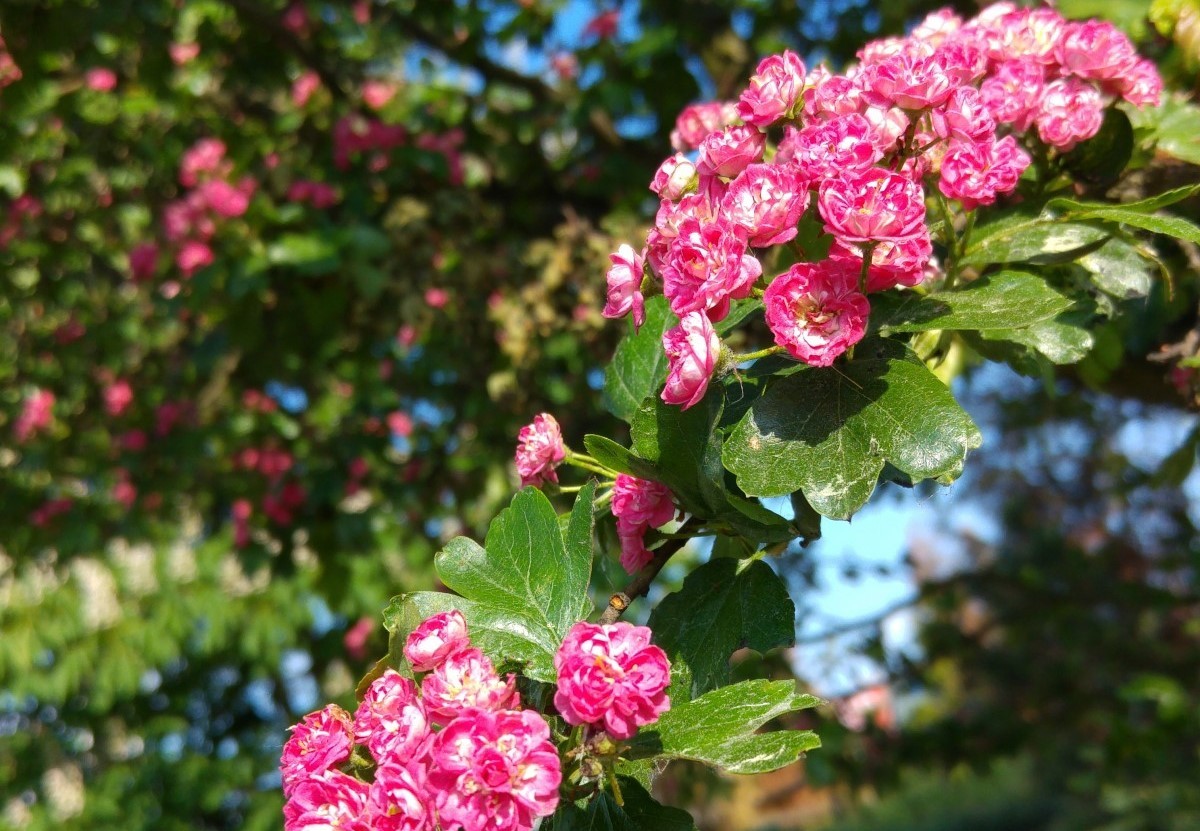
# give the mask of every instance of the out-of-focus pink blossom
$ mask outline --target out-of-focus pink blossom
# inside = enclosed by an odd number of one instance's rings
[[[603,729],[616,740],[630,739],[639,727],[653,723],[671,706],[666,690],[670,682],[670,667],[665,651],[650,643],[651,633],[649,628],[622,622],[606,625],[597,625],[581,622],[573,626],[555,656],[557,687],[554,700],[555,706],[568,724],[593,726]]]
[[[0,90],[22,78],[22,72],[15,63],[2,38],[0,38]]]
[[[55,395],[50,391],[39,387],[25,399],[22,410],[14,424],[14,437],[17,442],[23,444],[39,433],[43,432],[49,427],[53,420],[53,410],[56,400]]]
[[[212,264],[215,260],[215,256],[211,248],[205,243],[194,240],[187,240],[180,248],[176,255],[176,264],[185,277],[189,278],[202,268]]]
[[[159,249],[155,243],[144,243],[134,247],[129,253],[130,273],[132,279],[138,282],[144,282],[152,279],[157,268]]]
[[[310,70],[304,72],[296,78],[292,85],[291,94],[293,103],[298,107],[304,107],[315,93],[321,86],[320,76],[314,71]]]
[[[594,36],[600,39],[611,39],[616,33],[619,20],[619,11],[614,9],[602,12],[591,19],[584,27],[583,34]]]
[[[110,69],[102,67],[90,68],[85,74],[84,79],[85,86],[94,91],[106,93],[115,89],[118,80],[116,74]]]
[[[518,444],[515,455],[516,466],[521,479],[522,486],[539,486],[546,482],[558,483],[556,468],[565,459],[567,451],[563,441],[561,429],[556,419],[550,413],[542,413],[537,415],[531,423],[521,428],[518,434]]]
[[[118,417],[122,415],[133,401],[133,389],[126,379],[118,379],[106,387],[103,392],[106,413],[112,417]]]
[[[198,141],[185,153],[181,161],[179,176],[180,184],[186,187],[195,187],[203,177],[209,174],[221,174],[224,169],[223,161],[226,153],[226,145],[220,139],[206,138]]]
[[[707,102],[687,106],[677,117],[675,127],[671,134],[671,146],[682,153],[698,148],[702,141],[711,133],[722,128],[726,123],[726,105],[721,102]]]
[[[353,660],[362,661],[367,655],[366,647],[370,636],[377,626],[374,617],[368,616],[363,616],[350,628],[346,632],[343,639],[343,643],[347,653]]]
[[[168,50],[171,59],[174,64],[178,66],[183,66],[195,59],[200,54],[200,45],[195,42],[174,42],[169,45]]]
[[[397,92],[397,86],[392,82],[375,79],[364,82],[362,89],[362,97],[365,104],[373,110],[381,110],[393,99]]]

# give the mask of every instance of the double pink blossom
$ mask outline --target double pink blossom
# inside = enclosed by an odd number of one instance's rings
[[[336,770],[328,770],[318,777],[306,779],[298,783],[284,806],[284,831],[332,831],[343,829],[356,831],[366,809],[370,787],[367,783]]]
[[[668,376],[661,397],[664,402],[687,409],[703,399],[720,354],[720,341],[708,317],[701,312],[691,312],[682,318],[679,325],[664,333],[662,339],[663,347],[668,360]]]
[[[451,656],[469,648],[470,644],[465,619],[459,610],[451,610],[428,617],[406,639],[404,654],[414,671],[421,672],[432,670]]]
[[[630,574],[637,572],[653,558],[644,545],[644,535],[647,530],[665,525],[674,519],[676,510],[670,489],[660,483],[623,474],[618,474],[613,485],[611,509],[616,522],[622,550],[620,560],[622,567]]]
[[[421,756],[431,735],[430,724],[413,682],[389,668],[384,674],[372,682],[354,715],[353,732],[356,741],[367,746],[376,760],[392,757],[403,759],[417,758]]]
[[[353,720],[347,711],[331,703],[323,709],[305,716],[303,720],[292,728],[292,735],[284,746],[281,759],[281,769],[284,794],[290,796],[301,783],[314,780],[349,757],[353,744]]]
[[[670,682],[670,667],[665,651],[650,643],[651,632],[648,628],[623,622],[606,625],[597,625],[581,622],[574,625],[556,654],[557,688],[554,699],[555,706],[568,724],[590,726],[604,730],[616,740],[630,739],[639,727],[654,723],[671,706],[666,690]]]
[[[925,214],[924,193],[920,184],[905,176],[882,168],[871,168],[863,172],[852,171],[840,177],[824,181],[820,186],[818,207],[827,231],[837,237],[848,241],[897,240],[917,235],[924,226]]]
[[[731,184],[721,203],[721,210],[735,232],[745,237],[749,245],[758,248],[781,244],[793,239],[797,233],[797,224],[808,202],[808,188],[797,168],[771,164],[753,164],[743,170]]]
[[[733,178],[751,164],[762,160],[766,141],[765,135],[754,126],[743,125],[726,128],[718,132],[711,133],[700,143],[697,167],[702,177],[706,175]]]
[[[464,713],[440,732],[435,739],[428,781],[442,828],[460,828],[464,831],[528,831],[538,818],[548,816],[557,808],[562,775],[560,758],[550,739],[550,730],[542,716],[534,711],[497,711],[471,710]]]
[[[697,148],[706,136],[722,127],[730,121],[727,105],[721,102],[707,102],[687,106],[679,114],[670,137],[671,144],[678,152],[687,152]]]
[[[1030,157],[1017,143],[1013,136],[1009,135],[997,141],[977,142],[953,142],[942,162],[939,188],[946,197],[959,200],[965,209],[972,210],[981,205],[993,204],[997,196],[1014,191],[1021,175],[1031,162]]]
[[[663,199],[678,201],[686,193],[695,186],[697,173],[695,165],[681,153],[677,153],[665,160],[656,172],[649,187],[651,191]]]
[[[818,182],[850,170],[866,170],[881,158],[882,154],[872,141],[872,126],[863,115],[857,113],[835,116],[826,121],[810,124],[799,130],[790,130],[780,146],[776,161],[791,161],[807,180]]]
[[[422,680],[422,694],[426,712],[430,720],[439,724],[448,724],[468,709],[497,710],[507,709],[518,703],[514,678],[511,674],[503,678],[498,675],[491,661],[479,649],[471,648],[452,654]]]
[[[1064,78],[1047,85],[1040,99],[1036,120],[1038,135],[1046,143],[1063,151],[1072,149],[1078,142],[1092,137],[1099,131],[1102,124],[1105,103],[1099,91],[1092,85],[1076,78]]]
[[[626,244],[622,244],[615,253],[610,255],[611,266],[607,273],[607,301],[602,313],[607,318],[616,319],[631,313],[635,328],[639,328],[645,321],[645,309],[641,286],[644,274],[644,257]]]
[[[705,311],[712,321],[720,320],[728,314],[730,300],[748,297],[754,283],[761,274],[761,263],[748,253],[746,243],[727,222],[716,221],[708,222],[688,219],[680,226],[678,236],[671,242],[662,265],[664,292],[674,313],[681,317],[692,311]]]
[[[518,444],[515,456],[516,465],[523,486],[533,485],[537,486],[547,482],[558,483],[556,468],[566,457],[566,449],[559,424],[550,413],[541,413],[534,418],[533,422],[521,428],[518,434]]]
[[[766,321],[778,345],[783,347],[796,359],[813,366],[828,367],[850,347],[863,338],[869,310],[868,300],[856,289],[860,263],[853,260],[828,259],[820,263],[798,263],[772,281],[763,298]]]
[[[768,56],[760,62],[746,89],[742,94],[737,106],[738,115],[747,124],[765,128],[782,118],[789,117],[794,113],[804,88],[806,72],[805,67],[799,56],[786,49],[782,54]]]
[[[395,761],[388,761],[376,767],[359,824],[347,831],[433,831],[435,824],[434,808],[429,803],[425,772],[421,765],[407,764],[400,758]]]

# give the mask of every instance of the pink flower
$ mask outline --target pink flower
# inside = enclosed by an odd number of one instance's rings
[[[835,236],[848,241],[896,240],[917,235],[924,228],[925,210],[923,189],[920,184],[903,175],[879,168],[871,168],[863,172],[851,171],[842,176],[822,182],[819,193],[818,207],[827,231]]]
[[[302,781],[293,790],[284,806],[284,831],[335,831],[339,829],[354,829],[366,810],[370,785],[339,771],[329,770],[320,776]]]
[[[123,414],[133,400],[133,392],[130,383],[123,379],[118,379],[104,389],[105,410],[109,416],[118,417]]]
[[[283,13],[281,20],[283,26],[298,37],[307,38],[310,19],[306,8],[302,0],[295,0]]]
[[[648,188],[662,199],[677,201],[682,198],[684,194],[694,187],[697,173],[695,165],[681,153],[677,153],[661,164]]]
[[[857,289],[859,264],[852,260],[828,260],[818,263],[797,263],[771,283],[763,298],[767,323],[778,345],[784,347],[796,359],[813,366],[829,367],[841,354],[864,337],[869,307],[868,301]]]
[[[672,146],[679,152],[687,152],[697,148],[706,136],[722,127],[726,123],[725,112],[725,105],[720,102],[708,102],[687,106],[677,117],[675,127],[670,136]]]
[[[396,94],[397,90],[395,84],[380,80],[370,80],[363,83],[362,96],[367,106],[374,110],[379,110],[386,106]]]
[[[919,110],[937,106],[945,101],[957,84],[946,72],[937,54],[914,54],[901,52],[870,68],[863,78],[869,89],[899,107],[908,110]]]
[[[403,653],[415,671],[422,672],[432,670],[452,655],[470,648],[470,644],[465,619],[459,610],[451,610],[428,617],[407,638]]]
[[[555,418],[549,413],[540,413],[532,422],[521,429],[518,434],[518,445],[515,456],[517,469],[523,486],[533,485],[538,486],[548,481],[557,484],[558,480],[556,470],[557,466],[565,459],[567,450],[562,438],[561,428]]]
[[[635,328],[640,328],[645,319],[644,299],[640,290],[644,273],[644,257],[637,253],[628,244],[622,244],[616,253],[610,255],[611,266],[606,276],[608,289],[606,305],[601,313],[607,318],[616,319],[632,312]]]
[[[136,486],[128,479],[128,471],[121,469],[117,473],[118,479],[113,485],[111,491],[111,495],[114,501],[119,504],[127,511],[131,509],[136,502],[137,494]]]
[[[1104,101],[1099,91],[1092,85],[1075,78],[1065,78],[1048,84],[1041,98],[1036,120],[1039,137],[1046,143],[1063,151],[1071,150],[1077,142],[1093,137],[1099,130],[1103,121]]]
[[[46,430],[50,425],[53,419],[53,408],[56,401],[55,395],[48,390],[38,388],[25,400],[22,411],[14,423],[14,435],[17,443],[24,443],[38,433]]]
[[[533,710],[491,712],[470,709],[442,730],[435,739],[428,781],[442,828],[461,828],[465,831],[530,831],[537,818],[552,815],[558,804],[558,789],[562,779],[560,757],[551,741],[549,728],[542,716]]]
[[[942,162],[939,190],[948,197],[959,200],[968,211],[980,206],[992,204],[998,195],[1012,192],[1016,188],[1021,174],[1031,163],[1030,157],[1017,143],[1013,136],[1009,135],[998,141],[972,143],[954,141]]]
[[[356,742],[367,745],[376,761],[382,762],[389,758],[406,760],[418,758],[425,750],[431,734],[429,723],[413,682],[389,668],[384,674],[372,682],[357,709],[353,723],[353,734]]]
[[[738,114],[745,123],[764,128],[785,117],[792,117],[804,89],[806,70],[800,57],[788,49],[781,54],[768,56],[760,62],[747,88],[742,94],[737,106]]]
[[[953,92],[942,108],[936,109],[931,114],[934,128],[937,134],[944,138],[952,138],[967,142],[983,141],[994,138],[996,125],[979,91],[972,87],[960,87]]]
[[[573,79],[577,77],[579,72],[579,63],[577,58],[573,53],[567,52],[557,52],[551,58],[550,62],[553,70],[560,80],[565,81]]]
[[[568,724],[601,727],[615,739],[624,740],[631,738],[639,727],[653,723],[671,706],[666,690],[670,682],[670,666],[666,655],[662,649],[650,643],[651,633],[649,628],[622,622],[609,625],[597,625],[581,622],[574,625],[556,654],[557,687],[554,704]]]
[[[455,652],[435,667],[422,681],[422,692],[428,718],[440,724],[447,725],[470,708],[492,711],[508,709],[519,704],[513,674],[501,679],[492,663],[480,650],[472,648]]]
[[[1147,106],[1159,106],[1163,85],[1162,79],[1154,63],[1145,59],[1139,59],[1128,73],[1124,74],[1118,82],[1118,92],[1126,101],[1140,108]]]
[[[1011,125],[1017,133],[1026,132],[1036,116],[1045,86],[1045,71],[1043,66],[1032,60],[1006,61],[983,81],[980,87],[980,93],[985,105],[996,122]]]
[[[616,33],[619,20],[619,12],[615,10],[609,10],[600,13],[591,19],[586,25],[583,31],[583,35],[592,35],[601,39],[608,39],[613,37]]]
[[[841,116],[835,116],[826,121],[809,124],[799,131],[790,128],[777,153],[776,162],[789,161],[795,164],[799,172],[807,179],[817,181],[836,176],[847,170],[865,170],[881,158],[883,153],[872,142],[872,126],[859,112]]]
[[[199,181],[202,174],[218,173],[221,169],[226,149],[224,142],[211,138],[198,140],[184,155],[181,163],[179,177],[180,184],[186,187],[194,187]]]
[[[931,42],[936,45],[960,29],[964,21],[949,8],[944,8],[929,14],[911,33],[912,38]]]
[[[618,473],[613,487],[611,508],[622,545],[621,565],[632,575],[648,562],[652,556],[643,544],[643,536],[648,529],[663,526],[674,519],[676,511],[671,490],[661,483]]]
[[[431,802],[420,765],[411,765],[405,758],[379,763],[374,772],[374,779],[370,786],[363,819],[365,827],[360,827],[362,831],[429,831],[434,828],[435,819]]]
[[[183,243],[176,256],[176,264],[186,277],[190,277],[198,270],[212,264],[215,259],[213,251],[207,244],[194,240],[190,240]]]
[[[771,164],[753,164],[748,167],[732,182],[721,203],[722,211],[735,231],[745,235],[749,245],[760,248],[784,243],[796,237],[798,223],[808,201],[808,189],[798,170],[794,167]]]
[[[914,286],[925,280],[932,253],[932,243],[927,229],[918,235],[896,241],[884,241],[875,243],[871,253],[871,263],[868,274],[867,287],[868,292],[882,291],[899,285]],[[854,268],[859,268],[865,251],[864,246],[835,240],[829,253],[831,259],[855,259]]]
[[[708,317],[699,311],[689,313],[682,318],[680,324],[663,334],[662,343],[669,362],[668,378],[661,396],[664,402],[686,409],[694,405],[703,398],[720,354],[720,341]]]
[[[213,179],[204,182],[200,185],[197,191],[203,201],[212,211],[225,218],[235,218],[243,215],[248,208],[250,196],[254,189],[253,180],[246,179],[237,187],[221,179]]]
[[[140,282],[148,281],[153,277],[156,270],[159,252],[158,246],[153,243],[143,243],[133,248],[129,253],[130,269],[130,274],[133,280]]]
[[[852,80],[844,76],[823,73],[811,74],[803,95],[804,103],[804,113],[808,119],[822,120],[835,116],[861,112],[863,104],[863,90]]]
[[[195,59],[200,54],[200,45],[194,42],[180,43],[171,43],[168,48],[169,55],[173,63],[178,66],[183,66]]]
[[[144,430],[135,430],[126,431],[117,438],[118,446],[124,451],[134,453],[143,452],[148,444],[148,438]]]
[[[310,70],[301,74],[293,83],[291,92],[293,103],[298,107],[304,107],[313,95],[321,86],[320,76],[314,71]]]
[[[13,60],[2,38],[0,38],[0,90],[22,78],[22,72]]]
[[[671,242],[662,265],[664,292],[674,313],[681,317],[692,311],[705,311],[712,320],[719,320],[727,316],[730,300],[749,296],[754,283],[761,274],[761,263],[746,251],[746,245],[727,222],[703,222],[687,218],[680,227],[678,236]]]
[[[413,432],[414,426],[412,418],[407,412],[401,410],[397,410],[388,414],[386,419],[389,430],[393,435],[406,438],[411,436]]]
[[[736,126],[726,128],[722,131],[711,133],[701,142],[699,149],[699,158],[697,167],[702,176],[711,175],[732,178],[751,164],[762,160],[765,146],[765,135],[753,126]]]
[[[350,628],[346,632],[343,639],[343,644],[348,655],[355,660],[362,661],[366,656],[366,646],[369,638],[376,626],[375,619],[370,616],[363,616]]]
[[[90,89],[99,92],[110,92],[116,87],[118,78],[111,69],[100,67],[90,69],[85,73],[84,80],[85,85]]]
[[[353,743],[352,727],[353,721],[349,713],[336,705],[330,704],[323,709],[309,714],[298,724],[291,728],[292,734],[283,747],[280,767],[285,795],[291,796],[301,782],[312,780],[349,757]]]
[[[424,299],[427,306],[434,309],[439,309],[444,308],[449,301],[450,295],[446,289],[438,287],[428,287],[424,293]]]
[[[1118,80],[1130,72],[1139,59],[1133,44],[1126,35],[1109,22],[1094,19],[1086,21],[1065,23],[1060,41],[1056,41],[1056,56],[1064,72],[1089,80],[1099,81]]]

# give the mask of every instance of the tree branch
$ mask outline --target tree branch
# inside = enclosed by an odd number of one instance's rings
[[[681,549],[690,540],[686,539],[670,539],[653,552],[653,559],[620,591],[611,596],[608,605],[600,617],[600,624],[614,624],[634,600],[646,594],[654,580],[670,558]]]

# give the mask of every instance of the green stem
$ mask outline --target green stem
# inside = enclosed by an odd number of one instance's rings
[[[867,293],[867,286],[869,274],[869,270],[875,246],[875,242],[871,242],[864,245],[862,264],[860,271],[858,282],[858,289],[859,293],[865,296]]]
[[[774,346],[752,352],[740,354],[735,354],[730,357],[731,363],[736,366],[748,361],[755,360],[775,354],[783,352],[785,348],[778,346]]]
[[[610,480],[615,478],[615,472],[588,457],[582,457],[578,454],[571,453],[565,458],[564,462],[569,465],[598,474],[606,479]]]
[[[610,763],[604,767],[613,793],[614,799],[619,807],[623,807],[623,798],[614,768]]]

